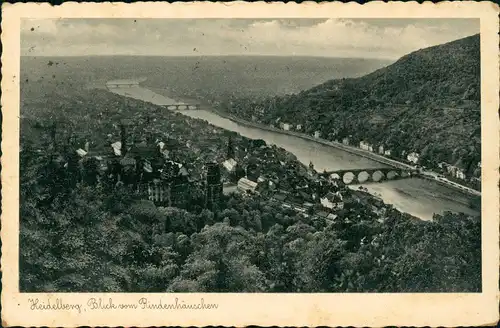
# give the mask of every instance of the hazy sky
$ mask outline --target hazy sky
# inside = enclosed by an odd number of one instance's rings
[[[479,33],[479,19],[269,19],[265,20],[233,19],[60,19],[29,20],[24,19],[21,24],[21,54],[37,56],[112,55],[158,55],[175,56],[198,55],[282,55],[344,57],[365,57],[395,59],[412,51]]]

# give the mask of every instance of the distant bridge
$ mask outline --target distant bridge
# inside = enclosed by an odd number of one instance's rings
[[[345,170],[327,171],[320,174],[333,179],[342,180],[346,185],[367,183],[374,182],[380,182],[387,181],[410,178],[417,174],[417,170],[404,169],[394,168],[375,168],[371,169],[357,169]]]
[[[164,105],[167,109],[176,111],[185,110],[194,110],[201,109],[199,104],[173,104],[169,105]]]

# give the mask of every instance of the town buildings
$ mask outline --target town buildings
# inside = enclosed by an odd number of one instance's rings
[[[452,176],[455,177],[457,176],[457,172],[461,169],[453,165],[447,164],[445,167],[447,173]]]
[[[76,152],[80,157],[84,157],[87,153],[88,152],[84,150],[80,148],[81,149],[77,149]]]
[[[373,152],[373,146],[367,142],[365,141],[361,141],[359,144],[359,148],[361,148],[361,149]]]
[[[119,141],[112,143],[111,146],[115,156],[121,156],[121,153],[122,143]]]
[[[228,172],[233,172],[235,170],[237,163],[233,158],[231,158],[221,163]]]
[[[467,176],[465,170],[457,165],[452,165],[448,163],[444,162],[440,162],[439,164],[438,162],[438,167],[444,170],[447,175],[457,179],[466,180]]]
[[[280,129],[284,130],[285,131],[290,131],[293,127],[293,125],[289,123],[280,122],[279,125]]]
[[[324,196],[320,199],[320,202],[323,207],[331,209],[342,209],[344,204],[342,195],[338,191],[336,192],[329,192]]]
[[[463,180],[467,179],[466,178],[466,175],[463,169],[459,169],[459,168],[457,169],[455,174],[456,178]]]
[[[153,202],[158,205],[172,206],[171,197],[171,189],[169,185],[162,183],[158,180],[154,181],[154,182],[147,184],[147,190],[148,200],[154,201]]]
[[[419,154],[415,152],[412,152],[407,155],[407,160],[412,163],[415,164],[417,164],[419,160],[420,155]]]
[[[255,192],[257,187],[258,183],[245,178],[242,178],[238,181],[237,186],[238,191],[243,192],[241,193]]]

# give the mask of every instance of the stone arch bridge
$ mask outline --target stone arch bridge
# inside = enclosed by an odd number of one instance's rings
[[[189,110],[196,110],[201,109],[199,104],[172,104],[168,105],[164,105],[167,109],[176,111]]]
[[[321,174],[333,180],[341,180],[347,185],[378,182],[389,181],[393,180],[410,178],[416,175],[418,171],[409,169],[389,168],[375,168],[371,169],[354,169],[330,171]]]

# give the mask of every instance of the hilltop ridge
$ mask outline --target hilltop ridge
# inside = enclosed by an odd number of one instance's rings
[[[311,135],[318,131],[324,139],[343,141],[347,137],[351,145],[357,145],[364,140],[375,148],[381,146],[390,151],[393,158],[406,159],[406,154],[413,152],[420,154],[420,164],[437,168],[439,163],[445,162],[463,169],[469,178],[479,176],[478,164],[480,160],[480,38],[478,34],[444,44],[419,50],[406,55],[390,65],[358,78],[334,79],[291,96],[270,98],[259,102],[253,102],[246,99],[223,105],[224,109],[236,116],[266,124],[290,123],[294,127],[301,123],[301,131]]]

